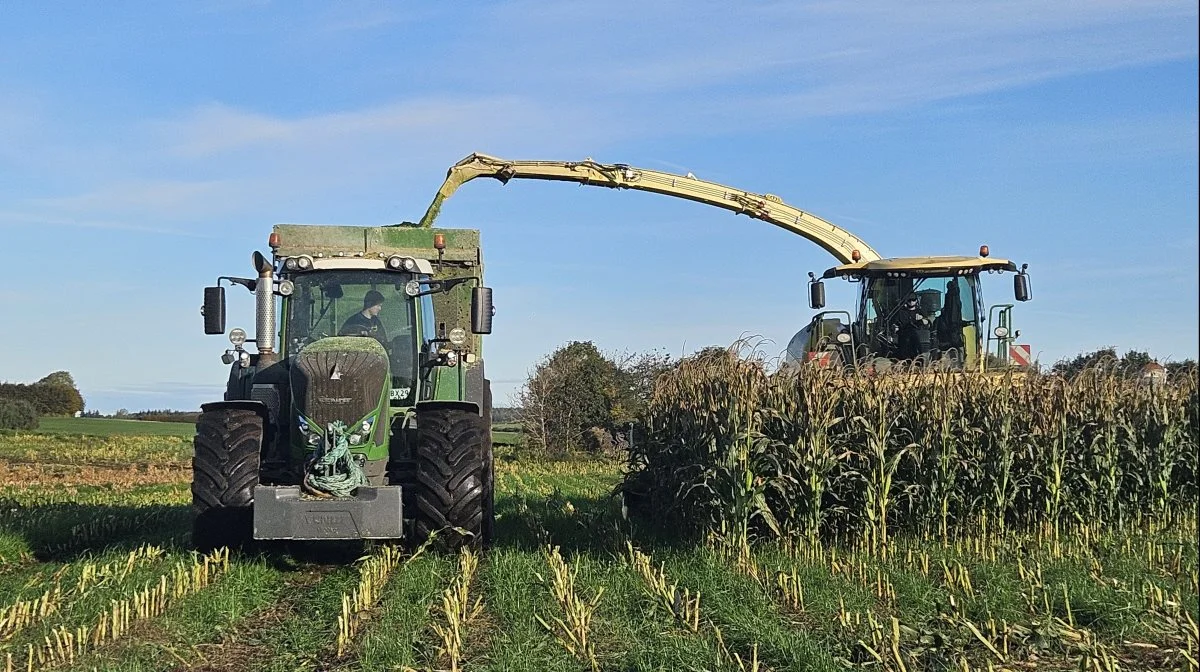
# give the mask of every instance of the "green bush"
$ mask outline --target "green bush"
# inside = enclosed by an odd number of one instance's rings
[[[77,389],[52,381],[48,383],[41,382],[29,384],[0,383],[0,399],[25,401],[32,404],[38,413],[44,415],[69,416],[84,409],[84,401]]]
[[[26,401],[17,399],[0,399],[0,429],[36,429],[38,425],[38,414],[34,405]]]

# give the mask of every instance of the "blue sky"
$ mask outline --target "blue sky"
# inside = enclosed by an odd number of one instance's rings
[[[515,159],[594,159],[695,175],[752,191],[769,192],[854,231],[887,256],[972,253],[983,242],[996,254],[1030,264],[1036,300],[1019,308],[1018,327],[1044,363],[1099,346],[1145,349],[1162,358],[1197,357],[1198,316],[1197,8],[1195,1],[746,3],[686,2],[545,3],[209,2],[187,3],[0,2],[0,380],[31,381],[57,369],[71,370],[93,409],[194,408],[223,390],[222,337],[204,337],[198,311],[202,287],[219,275],[249,273],[249,257],[278,221],[375,225],[419,218],[450,164],[475,150]],[[471,182],[446,204],[438,225],[481,229],[498,313],[485,353],[499,403],[516,389],[536,360],[568,340],[593,340],[605,351],[665,350],[675,355],[753,335],[777,353],[808,319],[804,279],[835,261],[813,244],[758,221],[684,201],[562,184],[488,181]],[[231,294],[230,325],[254,326],[250,295]],[[1008,300],[1012,282],[1004,276],[984,285],[989,301]],[[842,283],[828,287],[831,305],[853,303]]]

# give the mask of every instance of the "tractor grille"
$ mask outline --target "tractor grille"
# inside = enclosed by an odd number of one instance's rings
[[[295,410],[316,423],[323,429],[336,420],[341,420],[349,425],[361,419],[378,405],[389,375],[387,353],[375,339],[364,337],[332,337],[313,343],[297,355],[291,368],[291,386]]]

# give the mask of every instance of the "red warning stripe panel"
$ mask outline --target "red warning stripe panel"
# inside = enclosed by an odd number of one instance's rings
[[[1032,361],[1031,352],[1031,346],[1026,344],[1011,344],[1009,351],[1010,360],[1014,364],[1020,366],[1030,366]]]
[[[821,352],[810,352],[806,353],[807,361],[814,362],[819,366],[829,366],[832,362],[832,357],[833,353],[829,351],[823,351]]]

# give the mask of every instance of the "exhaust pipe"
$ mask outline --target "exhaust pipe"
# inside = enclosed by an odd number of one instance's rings
[[[265,256],[256,251],[253,255],[253,262],[258,274],[255,290],[256,302],[256,345],[259,356],[258,367],[261,369],[276,363],[278,359],[274,347],[274,341],[276,330],[276,321],[273,285],[273,265]]]

